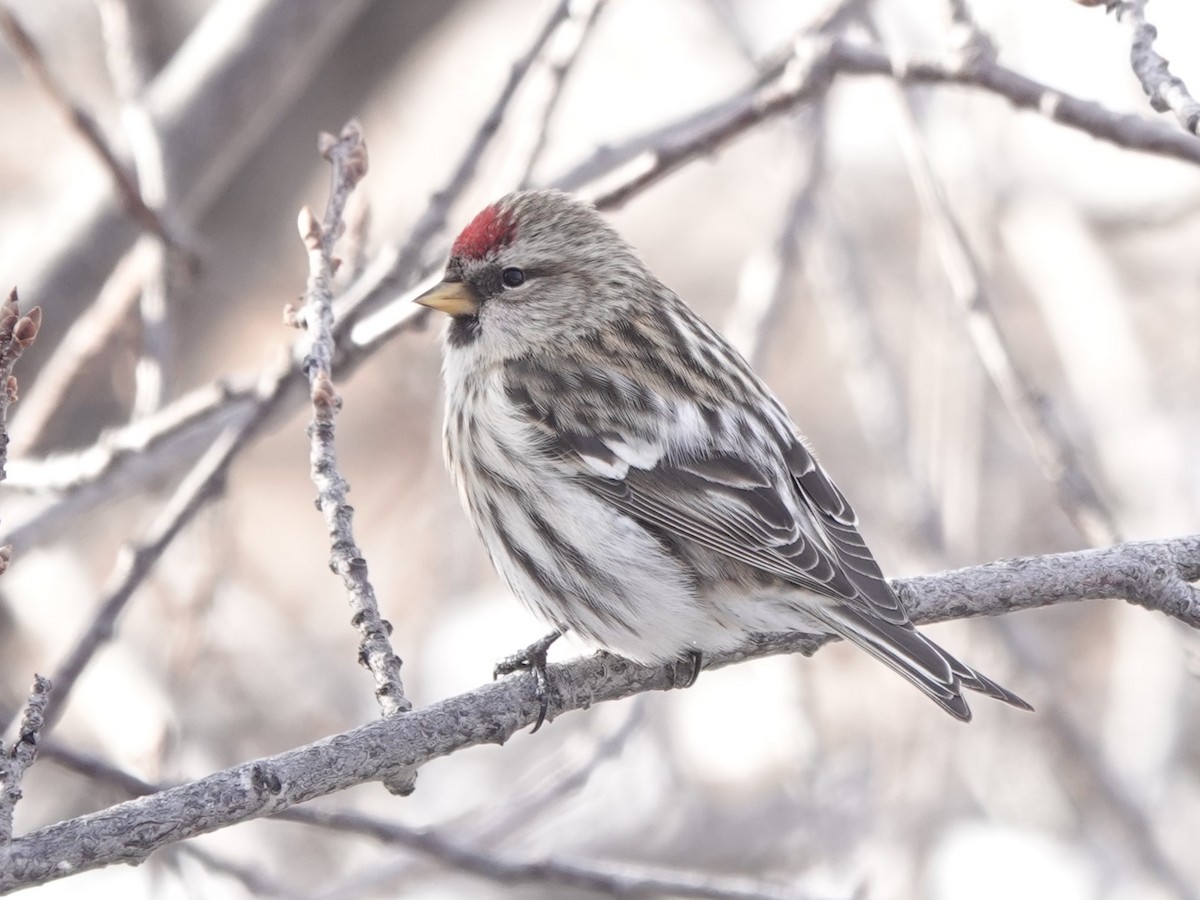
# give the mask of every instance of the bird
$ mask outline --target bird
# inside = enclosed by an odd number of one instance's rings
[[[500,671],[528,662],[545,685],[545,650],[568,629],[605,650],[644,665],[683,666],[690,686],[707,657],[734,649],[762,633],[837,635],[891,667],[958,720],[971,720],[964,688],[1028,710],[1027,702],[961,662],[918,631],[859,533],[855,512],[819,462],[784,407],[736,349],[650,271],[634,248],[587,202],[555,189],[511,192],[482,209],[454,239],[442,281],[414,301],[451,317],[443,336],[444,454],[452,482],[495,568],[515,595],[555,630]]]

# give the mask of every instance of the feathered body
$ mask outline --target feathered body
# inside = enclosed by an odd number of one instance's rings
[[[695,650],[703,654],[732,649],[756,632],[837,633],[894,667],[956,717],[970,718],[962,686],[1024,707],[1022,700],[965,666],[918,633],[858,533],[854,511],[811,454],[785,410],[737,351],[660,282],[593,208],[556,191],[511,194],[481,212],[454,243],[444,282],[423,302],[452,314],[444,354],[446,459],[460,496],[496,567],[515,593],[547,620],[641,663],[669,663]]]

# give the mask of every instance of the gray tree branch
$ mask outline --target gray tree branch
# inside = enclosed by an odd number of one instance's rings
[[[501,743],[536,720],[540,706],[532,678],[515,676],[400,716],[382,719],[275,756],[248,762],[189,783],[44,828],[12,841],[10,863],[0,874],[0,892],[8,892],[118,862],[137,863],[164,846],[250,819],[275,814],[297,804],[369,781],[387,780],[427,762],[482,743]],[[1193,627],[1200,627],[1200,592],[1192,583],[1200,578],[1200,534],[1165,540],[1127,543],[1101,549],[1015,559],[893,582],[917,623],[999,614],[1071,602],[1106,598],[1121,599],[1177,618]],[[550,667],[549,717],[647,691],[671,689],[671,675],[666,669],[641,666],[605,653]],[[783,652],[812,653],[830,639],[793,634],[765,636],[734,651],[708,660],[708,669]]]
[[[298,312],[285,310],[285,317],[308,330],[310,344],[301,367],[308,381],[312,415],[307,431],[310,442],[310,473],[317,490],[317,505],[326,524],[331,542],[330,568],[341,578],[354,614],[352,620],[360,634],[359,657],[375,678],[377,699],[385,716],[411,710],[411,702],[406,698],[400,673],[402,663],[390,643],[391,626],[380,614],[374,588],[369,579],[367,565],[352,533],[353,508],[346,502],[349,486],[336,461],[335,418],[342,404],[333,382],[334,339],[333,334],[333,277],[339,262],[333,255],[334,246],[344,229],[343,212],[351,193],[368,170],[367,149],[358,123],[351,121],[338,136],[321,135],[322,154],[331,166],[331,193],[321,222],[307,206],[300,212],[299,229],[307,250],[309,270],[304,307]],[[410,793],[415,785],[412,776],[388,786],[397,793]]]
[[[35,674],[33,687],[22,715],[18,735],[11,749],[6,750],[0,743],[0,868],[4,867],[12,836],[14,810],[22,796],[20,784],[25,773],[35,760],[44,723],[44,714],[52,686],[50,680]]]
[[[1200,105],[1189,92],[1186,84],[1169,70],[1169,61],[1154,49],[1154,43],[1158,36],[1157,29],[1146,20],[1145,8],[1148,0],[1129,0],[1116,5],[1116,15],[1126,21],[1130,33],[1131,49],[1130,57],[1131,65],[1155,111],[1173,113],[1182,127],[1192,135],[1200,135]]]

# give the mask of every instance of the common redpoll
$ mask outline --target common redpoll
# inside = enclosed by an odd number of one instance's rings
[[[500,574],[519,597],[560,630],[569,629],[608,650],[649,665],[693,661],[697,672],[701,655],[731,650],[758,632],[836,633],[889,665],[959,720],[971,718],[963,687],[1027,709],[1025,701],[958,661],[917,631],[856,529],[856,515],[809,450],[786,411],[737,351],[648,270],[635,252],[591,207],[557,191],[509,194],[478,214],[453,243],[443,281],[416,301],[451,315],[444,346],[445,455],[462,502]]]

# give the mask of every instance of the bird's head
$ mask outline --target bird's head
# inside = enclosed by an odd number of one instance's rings
[[[652,278],[630,246],[600,217],[593,207],[559,191],[534,191],[509,194],[482,210],[459,235],[452,246],[443,281],[415,301],[450,315],[453,321],[447,334],[448,349],[471,349],[496,359],[513,358],[552,349],[635,313],[639,298],[651,297]]]

